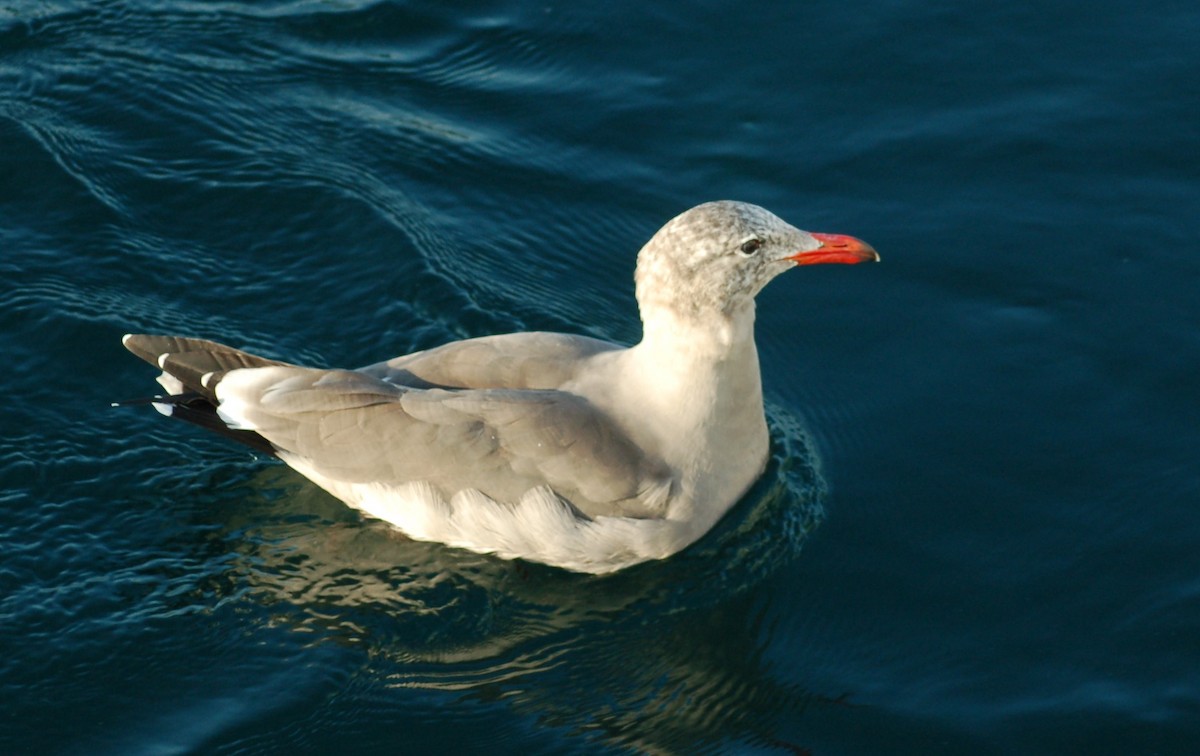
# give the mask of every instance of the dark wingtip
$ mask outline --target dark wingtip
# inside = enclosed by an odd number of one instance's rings
[[[270,456],[277,456],[277,450],[267,439],[253,431],[230,428],[217,413],[216,405],[203,395],[196,393],[186,393],[175,395],[162,396],[136,401],[140,404],[150,404],[161,413],[203,428],[235,441]]]
[[[169,398],[159,395],[151,397],[140,397],[110,402],[110,407],[116,408],[120,407],[137,406],[158,403],[162,403],[169,400]]]

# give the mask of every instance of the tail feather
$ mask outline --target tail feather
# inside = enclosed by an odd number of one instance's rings
[[[164,371],[159,382],[168,388],[169,395],[146,400],[162,413],[204,428],[268,454],[275,455],[276,450],[265,438],[252,431],[229,428],[217,413],[216,387],[225,374],[236,369],[289,365],[284,362],[264,358],[209,340],[172,336],[129,334],[122,338],[123,345],[133,354]],[[116,403],[122,405],[146,402],[142,400]]]
[[[223,374],[234,369],[273,366],[288,366],[288,363],[264,358],[210,340],[171,336],[129,334],[122,338],[123,345],[131,352],[145,361],[162,369],[164,373],[179,381],[186,390],[215,400],[215,388]]]

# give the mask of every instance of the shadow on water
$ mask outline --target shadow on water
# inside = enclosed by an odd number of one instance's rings
[[[819,700],[785,681],[774,680],[763,662],[766,604],[751,589],[793,559],[821,519],[824,488],[811,442],[797,421],[772,408],[772,457],[764,477],[714,531],[677,557],[597,578],[411,540],[385,524],[359,515],[279,464],[258,468],[249,479],[217,493],[200,517],[218,519],[216,538],[236,552],[220,585],[202,593],[212,597],[233,590],[266,610],[271,624],[364,653],[354,684],[368,689],[356,698],[378,699],[385,712],[371,711],[371,719],[397,717],[412,705],[409,696],[503,705],[563,734],[599,745],[670,751],[735,740],[791,750],[793,746],[770,739],[776,716]],[[353,727],[362,710],[325,711],[335,730]],[[261,720],[238,740],[264,738]]]

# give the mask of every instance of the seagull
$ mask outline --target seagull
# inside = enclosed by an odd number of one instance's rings
[[[768,457],[768,436],[754,331],[756,294],[778,274],[800,265],[879,261],[874,248],[851,236],[805,232],[755,204],[716,200],[683,212],[657,231],[638,255],[634,287],[644,332],[639,343],[629,347],[589,337],[546,332],[525,332],[461,340],[353,370],[305,367],[265,358],[209,340],[163,335],[124,335],[126,349],[163,371],[158,380],[167,393],[147,401],[164,414],[197,424],[279,459],[346,504],[390,524],[411,538],[601,575],[677,553],[709,531],[763,473]]]

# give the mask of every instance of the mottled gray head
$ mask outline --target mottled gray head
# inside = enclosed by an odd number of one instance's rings
[[[699,205],[677,216],[660,229],[640,251],[635,277],[636,295],[644,317],[648,308],[668,306],[681,314],[710,312],[728,315],[752,305],[754,297],[772,278],[796,265],[825,262],[857,262],[879,258],[868,245],[850,237],[803,232],[759,206],[735,201],[716,201]]]

